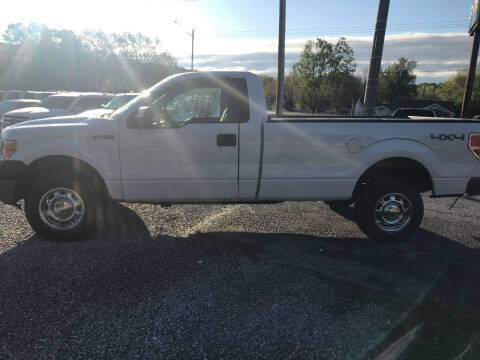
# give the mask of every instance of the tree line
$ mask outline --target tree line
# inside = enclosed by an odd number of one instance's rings
[[[336,42],[329,42],[319,38],[307,42],[299,59],[293,66],[292,71],[285,77],[285,88],[284,99],[285,109],[289,111],[299,110],[303,112],[314,113],[345,113],[350,112],[354,103],[359,99],[363,99],[365,88],[365,79],[361,79],[356,73],[357,65],[354,59],[354,52],[345,38],[341,38]],[[436,101],[450,101],[455,103],[458,117],[461,109],[466,79],[466,71],[461,71],[446,81],[439,83],[422,83],[417,85],[415,71],[418,62],[405,58],[400,58],[392,64],[383,68],[380,73],[377,104],[393,105],[400,100],[410,100],[414,99]],[[261,78],[264,86],[268,107],[273,110],[276,102],[276,78],[263,74]],[[471,114],[480,114],[480,75],[477,74],[472,97]]]
[[[71,31],[54,29],[41,25],[32,24],[27,27],[19,23],[10,25],[1,37],[11,52],[25,58],[0,65],[0,89],[56,90],[111,91],[142,90],[168,76],[185,70],[178,66],[176,59],[166,51],[162,51],[160,41],[138,33],[120,33],[108,34],[101,31],[86,31],[78,35]]]
[[[68,30],[54,29],[44,25],[31,24],[27,26],[18,23],[9,25],[2,35],[3,42],[12,52],[24,56],[26,60],[0,64],[0,89],[58,90],[107,91],[113,92],[145,89],[162,79],[176,73],[185,71],[171,54],[161,48],[160,40],[137,33],[116,33],[110,34],[100,31],[84,31],[80,35]],[[366,81],[358,76],[354,51],[344,37],[333,43],[317,37],[306,43],[298,61],[294,65],[285,80],[284,105],[287,110],[314,113],[348,113],[356,101],[363,98]],[[466,77],[466,72],[461,72],[441,84],[416,84],[415,70],[417,62],[402,57],[392,64],[381,69],[377,103],[389,105],[399,100],[418,99],[455,102],[458,113],[461,107]],[[273,110],[276,100],[276,78],[266,75],[261,76],[268,107]],[[480,114],[480,74],[474,86],[472,102],[472,114]]]

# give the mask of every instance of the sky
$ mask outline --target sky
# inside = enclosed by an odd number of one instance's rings
[[[169,51],[185,68],[190,66],[191,39],[189,33],[195,28],[195,70],[242,70],[275,75],[277,68],[278,0],[127,0],[84,0],[80,2],[71,0],[16,0],[2,3],[2,15],[0,19],[0,30],[4,30],[9,23],[37,23],[56,28],[69,29],[79,33],[86,29],[110,32],[139,32],[161,40],[163,50]],[[391,0],[390,11],[384,54],[384,65],[389,65],[401,56],[418,61],[417,82],[439,82],[466,68],[468,64],[472,40],[467,34],[472,0]],[[319,37],[333,41],[344,35],[354,49],[359,75],[363,76],[368,66],[379,0],[287,0],[287,24],[286,61],[287,73],[297,60],[307,40]]]

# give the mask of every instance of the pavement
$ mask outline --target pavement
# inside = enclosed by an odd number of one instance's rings
[[[430,199],[425,197],[425,218],[421,229],[406,243],[387,245],[367,240],[352,220],[353,208],[335,212],[322,202],[286,203],[271,205],[174,206],[167,208],[152,205],[122,204],[112,206],[101,230],[82,241],[69,243],[48,242],[33,234],[21,210],[0,204],[0,359],[404,359],[480,359],[480,203],[462,199],[449,211],[452,199]]]

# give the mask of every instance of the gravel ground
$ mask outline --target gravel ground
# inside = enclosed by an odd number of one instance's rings
[[[200,206],[174,206],[168,209],[150,205],[124,204],[112,207],[103,230],[80,243],[51,243],[34,236],[19,208],[0,206],[0,359],[71,359],[80,358],[137,359],[303,358],[312,359],[362,359],[391,332],[410,310],[383,300],[385,296],[415,304],[429,298],[450,306],[463,307],[478,311],[480,306],[479,278],[480,204],[462,199],[453,211],[447,211],[452,199],[433,200],[426,198],[426,216],[421,230],[407,243],[387,246],[373,243],[365,237],[351,220],[351,208],[338,214],[322,203],[285,203],[274,205]]]

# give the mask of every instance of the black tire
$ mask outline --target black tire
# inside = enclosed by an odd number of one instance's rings
[[[362,186],[355,204],[355,211],[358,224],[361,230],[372,239],[384,242],[391,243],[399,242],[407,240],[418,228],[422,221],[424,213],[424,204],[421,196],[415,189],[408,185],[400,182],[390,180],[379,183],[374,181],[368,184]],[[403,219],[397,225],[393,225],[387,222],[389,221],[395,222],[399,219]],[[409,211],[403,211],[404,207],[411,210]],[[378,212],[375,210],[383,210]],[[403,212],[406,216],[402,216]]]
[[[92,187],[89,181],[88,177],[75,176],[67,172],[59,172],[42,176],[34,182],[25,196],[25,213],[28,221],[33,230],[39,235],[46,239],[54,241],[73,241],[81,239],[84,236],[93,228],[95,215],[100,206],[92,191]],[[43,220],[47,217],[41,215],[40,204],[45,195],[55,189],[61,189],[73,191],[78,196],[83,204],[81,207],[83,210],[83,216],[75,222],[76,226],[66,229],[55,228],[48,224],[49,220]],[[75,215],[79,218],[81,216]]]

